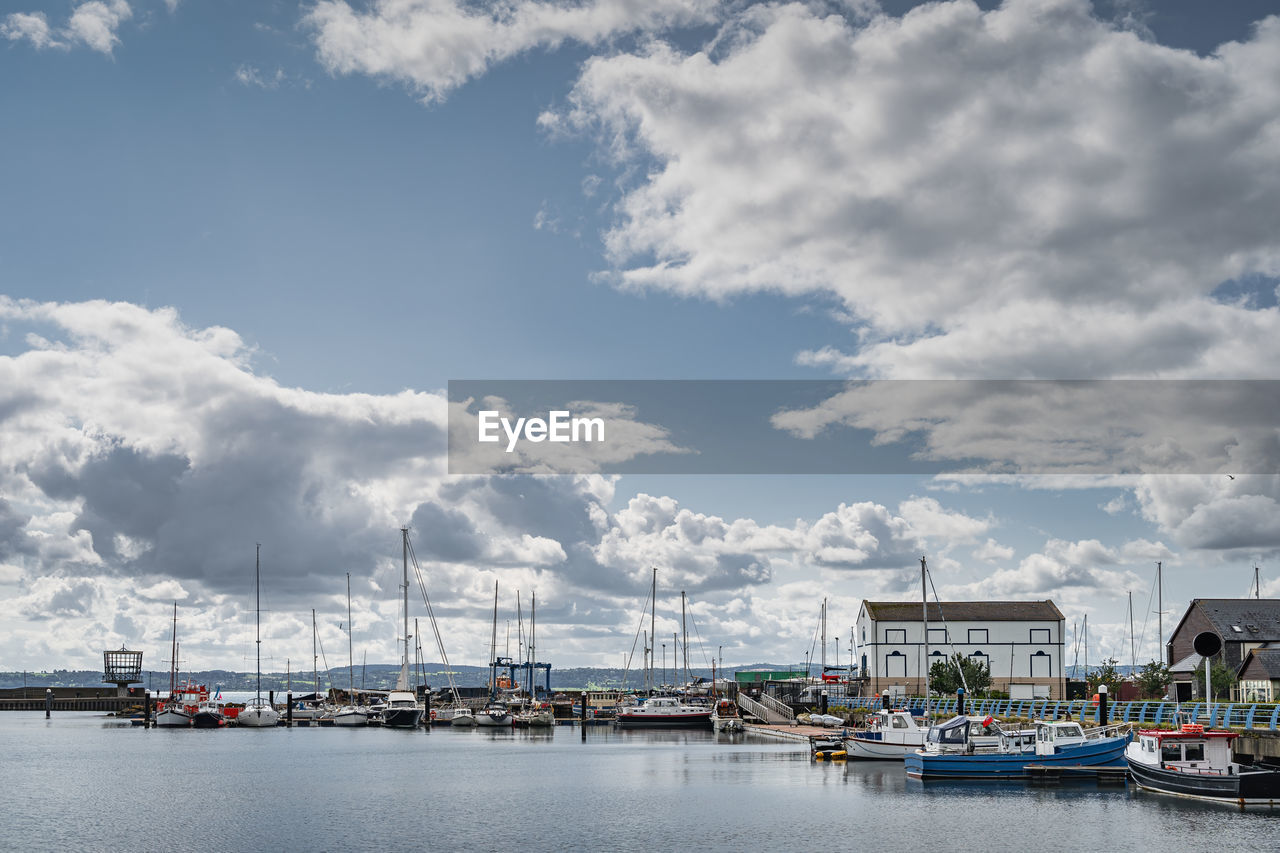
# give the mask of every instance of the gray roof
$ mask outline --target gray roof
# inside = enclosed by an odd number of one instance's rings
[[[941,622],[943,618],[954,621],[1059,621],[1065,617],[1051,600],[1038,601],[996,601],[954,602],[930,603],[928,619],[932,622]],[[865,606],[870,617],[877,621],[917,622],[922,621],[922,602],[876,602],[866,601]]]
[[[1194,599],[1192,605],[1198,607],[1226,642],[1267,642],[1280,641],[1280,600],[1270,599]]]
[[[1254,680],[1280,680],[1280,647],[1266,647],[1252,650],[1242,665],[1239,677]]]

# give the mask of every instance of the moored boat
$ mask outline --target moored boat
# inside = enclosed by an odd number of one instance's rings
[[[1125,757],[1132,779],[1139,788],[1163,794],[1229,804],[1239,807],[1280,807],[1280,770],[1254,765],[1243,765],[1232,761],[1231,741],[1240,735],[1229,731],[1205,731],[1201,725],[1189,724],[1173,731],[1143,730],[1125,750]]]
[[[710,728],[713,709],[709,706],[686,704],[675,697],[665,696],[655,696],[643,700],[640,704],[620,708],[616,716],[617,726],[625,728]]]
[[[711,719],[712,728],[716,732],[739,732],[744,730],[744,722],[738,711],[736,703],[725,698],[719,700],[714,707]]]
[[[255,728],[273,728],[279,723],[280,715],[273,705],[262,697],[260,655],[261,642],[260,633],[260,545],[256,548],[255,563],[255,613],[256,673],[257,677],[255,698],[249,702],[235,714],[235,722],[240,726]]]
[[[908,777],[920,779],[1023,779],[1028,777],[1028,766],[1097,767],[1124,766],[1124,749],[1132,739],[1132,733],[1118,728],[1099,729],[1086,733],[1076,722],[1038,721],[1035,725],[1034,745],[1028,746],[1022,733],[1001,734],[999,743],[993,747],[980,747],[970,740],[970,719],[964,715],[930,728],[926,747],[904,756],[904,764]]]
[[[498,701],[491,701],[484,706],[474,717],[476,725],[484,727],[512,726],[513,716],[505,703]]]
[[[220,728],[226,725],[227,719],[221,703],[214,701],[206,701],[200,703],[191,719],[192,726],[198,728]]]
[[[386,705],[382,711],[382,724],[387,727],[400,728],[416,728],[421,725],[424,709],[412,692],[396,690],[391,692],[388,696]]]

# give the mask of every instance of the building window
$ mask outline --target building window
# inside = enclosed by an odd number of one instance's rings
[[[990,656],[981,652],[976,652],[970,655],[970,659],[975,663],[986,668],[990,672]]]
[[[885,634],[885,643],[897,643],[906,644],[906,629],[886,629]]]
[[[1038,651],[1030,656],[1030,673],[1031,677],[1051,677],[1052,673],[1051,660],[1051,656],[1043,651]]]
[[[885,666],[886,677],[906,677],[906,666],[907,658],[905,654],[896,651],[886,656],[886,668]]]
[[[1050,629],[1030,629],[1030,642],[1034,644],[1047,644],[1051,642],[1051,634]]]
[[[988,629],[968,629],[967,635],[969,644],[985,644],[989,642],[988,637]]]
[[[928,642],[932,645],[939,645],[948,643],[947,632],[945,628],[930,628],[928,632]]]

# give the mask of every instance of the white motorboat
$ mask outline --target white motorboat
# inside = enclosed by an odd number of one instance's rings
[[[617,724],[624,728],[710,728],[713,709],[705,705],[686,704],[676,697],[664,696],[655,696],[643,700],[640,704],[621,708],[616,715]]]
[[[901,760],[908,754],[924,747],[929,729],[920,725],[912,714],[906,709],[882,710],[868,717],[866,728],[855,730],[845,737],[844,741],[849,758],[862,759]]]
[[[451,710],[450,725],[457,727],[472,727],[477,725],[477,721],[472,709],[465,707],[458,707]]]
[[[395,728],[416,728],[421,725],[424,709],[413,693],[397,690],[390,693],[385,706],[382,711],[382,725]]]
[[[728,699],[720,699],[716,704],[711,717],[712,728],[716,732],[741,732],[745,728],[743,719],[739,714],[736,704]]]

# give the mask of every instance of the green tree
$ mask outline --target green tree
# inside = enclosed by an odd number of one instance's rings
[[[1160,698],[1165,695],[1171,681],[1171,676],[1167,666],[1163,662],[1151,661],[1143,666],[1141,670],[1135,677],[1135,683],[1141,695],[1147,698]]]
[[[1116,694],[1121,677],[1116,667],[1118,661],[1113,658],[1105,661],[1100,666],[1089,673],[1086,680],[1091,692],[1097,692],[1099,686],[1105,683],[1108,687],[1108,693],[1113,696]]]
[[[990,671],[988,666],[956,652],[950,659],[933,663],[929,671],[931,691],[938,694],[953,694],[967,683],[969,694],[975,696],[987,690],[991,683]],[[963,682],[960,676],[963,671]]]
[[[1211,658],[1210,676],[1213,699],[1224,699],[1229,698],[1231,689],[1236,683],[1236,672],[1216,658]],[[1197,694],[1203,694],[1205,680],[1203,661],[1195,673],[1194,683]]]

